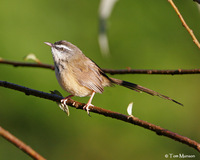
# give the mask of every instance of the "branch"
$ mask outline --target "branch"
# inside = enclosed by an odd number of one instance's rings
[[[163,70],[147,69],[123,69],[119,70],[107,69],[103,69],[104,72],[107,73],[114,75],[115,74],[154,74],[169,75],[174,75],[189,74],[200,74],[200,69],[185,69],[169,70]]]
[[[172,0],[168,0],[168,1],[174,9],[177,14],[179,17],[181,21],[183,26],[184,26],[191,36],[193,40],[193,41],[198,47],[199,48],[200,48],[200,44],[196,38],[193,32],[186,23],[181,14],[176,6],[173,2]]]
[[[9,141],[24,152],[28,154],[28,155],[34,159],[41,160],[45,160],[45,158],[40,155],[30,147],[28,146],[20,140],[4,129],[0,126],[0,135],[5,138],[5,139]]]
[[[101,69],[106,73],[108,73],[113,75],[116,74],[155,74],[168,75],[172,75],[189,74],[200,74],[200,69],[184,69],[168,70],[164,70],[146,69],[132,69],[128,68],[130,69],[113,70],[115,69]],[[15,67],[33,67],[44,68],[54,70],[54,65],[45,64],[41,63],[36,63],[20,62],[12,61],[1,59],[0,60],[0,64],[4,64],[13,65]]]
[[[24,67],[31,67],[44,68],[54,70],[54,66],[52,65],[40,63],[34,63],[20,62],[13,61],[5,60],[1,58],[0,59],[0,63],[3,64],[13,65],[15,67],[21,66]]]
[[[94,106],[90,106],[90,112],[97,113],[104,116],[116,119],[129,123],[139,126],[152,131],[161,136],[161,135],[172,139],[183,143],[195,149],[200,152],[200,144],[195,141],[188,138],[180,135],[176,133],[170,131],[163,128],[139,119],[138,118],[133,116],[129,116],[119,113],[108,110],[98,107]],[[53,101],[60,102],[60,101],[64,97],[53,94],[46,93],[41,91],[39,91],[22,86],[11,83],[4,81],[0,81],[0,86],[16,90],[23,92],[27,95],[31,95],[42,98],[48,99]],[[77,109],[82,109],[82,111],[85,104],[83,103],[78,102],[71,99],[69,99],[66,103],[68,105]]]

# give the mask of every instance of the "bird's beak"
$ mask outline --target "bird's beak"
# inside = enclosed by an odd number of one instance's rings
[[[51,47],[52,47],[54,46],[55,45],[49,42],[44,42],[45,44]]]

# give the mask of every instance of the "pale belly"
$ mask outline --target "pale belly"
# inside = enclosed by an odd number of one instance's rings
[[[69,73],[65,74],[60,74],[59,76],[56,72],[56,77],[61,87],[65,90],[71,94],[75,96],[81,97],[85,97],[91,95],[93,91],[90,89],[79,84],[79,82],[72,76],[69,75],[73,75]]]

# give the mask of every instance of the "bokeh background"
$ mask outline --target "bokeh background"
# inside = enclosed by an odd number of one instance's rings
[[[23,61],[24,56],[32,52],[44,63],[53,64],[50,48],[42,42],[46,41],[53,42],[64,39],[76,44],[85,54],[103,68],[118,69],[124,69],[128,67],[135,69],[190,69],[199,68],[200,58],[200,51],[182,25],[175,12],[167,0],[146,2],[140,0],[130,1],[118,1],[108,21],[108,34],[111,56],[106,58],[101,55],[98,43],[98,10],[100,1],[89,0],[85,1],[79,0],[21,0],[17,1],[11,0],[0,0],[0,58],[16,61]],[[99,115],[91,113],[91,118],[85,112],[71,108],[69,117],[63,112],[59,108],[54,102],[26,95],[20,92],[0,87],[0,125],[25,142],[47,159],[52,160],[57,159],[61,160],[68,159],[72,160],[81,159],[93,160],[112,159],[118,160],[125,159],[143,159],[156,160],[165,159],[165,154],[171,153],[175,155],[180,153],[194,155],[199,159],[199,152],[185,145],[165,137],[159,136],[152,132],[139,127]],[[200,97],[199,75],[114,75],[113,77],[122,79],[142,85],[169,96],[184,104],[184,108],[168,101],[142,93],[140,94],[122,87],[116,87],[106,88],[103,95],[96,94],[92,104],[100,107],[126,114],[127,107],[130,102],[134,102],[133,115],[141,119],[160,126],[200,142],[200,129],[199,125],[200,119]],[[42,91],[59,90],[63,95],[68,96],[66,92],[61,89],[55,77],[54,71],[39,68],[17,67],[0,64],[0,79]],[[200,39],[200,12],[196,4],[191,0],[174,0],[177,6],[188,24],[193,30],[198,39]],[[18,159],[24,160],[32,159],[4,139],[0,137],[0,159],[5,160]],[[87,102],[88,98],[80,98],[76,97],[73,99],[82,102]]]

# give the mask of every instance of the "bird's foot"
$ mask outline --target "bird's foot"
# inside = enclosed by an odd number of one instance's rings
[[[90,103],[88,103],[82,108],[85,110],[86,110],[88,115],[90,116],[90,112],[88,111],[90,110],[89,107],[91,106],[95,106]]]
[[[67,102],[69,99],[72,99],[70,98],[74,96],[72,95],[70,95],[61,100],[61,104],[62,102],[65,106]]]

